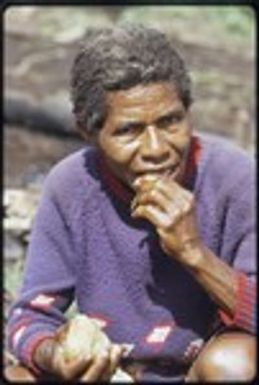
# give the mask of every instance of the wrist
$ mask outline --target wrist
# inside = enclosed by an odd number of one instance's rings
[[[55,341],[53,337],[47,337],[38,345],[34,352],[33,357],[33,361],[36,366],[41,370],[45,372],[50,373],[52,372],[52,361],[55,343]]]
[[[189,240],[187,243],[186,241],[183,247],[179,253],[179,256],[181,260],[187,268],[195,269],[199,269],[199,267],[203,265],[205,261],[205,257],[204,246],[201,241],[200,239],[196,239],[192,240]]]

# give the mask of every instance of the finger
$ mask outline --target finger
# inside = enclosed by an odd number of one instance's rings
[[[193,206],[194,202],[194,198],[192,193],[191,193],[187,190],[186,190],[180,187],[182,186],[177,186],[174,191],[175,192],[171,195],[171,199],[169,199],[170,205],[170,209],[175,208],[173,207],[178,207],[181,212],[185,213],[190,210]]]
[[[160,190],[168,199],[173,199],[179,197],[184,198],[182,199],[187,199],[191,193],[176,182],[177,181],[171,180],[168,176],[164,176],[166,177],[163,177],[156,183],[155,188]]]
[[[87,359],[89,360],[80,360],[80,362],[75,362],[74,360],[70,362],[66,360],[64,360],[58,363],[54,368],[53,372],[65,379],[69,380],[81,375],[81,374],[85,372],[90,365],[91,364],[91,360]]]
[[[171,226],[175,225],[179,220],[180,219],[184,217],[185,213],[182,207],[178,205],[174,202],[175,203],[171,205],[168,210],[168,216],[170,217],[171,221]]]
[[[108,381],[112,376],[115,372],[117,368],[119,365],[119,363],[124,351],[124,349],[122,346],[115,344],[111,347],[111,348],[109,360],[109,366],[108,368],[103,375],[102,380],[104,381]]]
[[[163,175],[159,176],[150,175],[146,175],[138,179],[138,184],[137,193],[142,193],[147,192],[153,190],[159,190],[163,195],[169,199],[172,199],[178,192],[182,193],[183,187],[179,185],[179,184],[172,180],[167,176]]]
[[[180,195],[173,197],[175,198],[171,200],[167,207],[167,211],[170,217],[175,219],[180,217],[184,215],[189,211],[191,207],[190,200],[185,198],[181,193],[181,195],[179,194]]]
[[[157,177],[151,178],[145,177],[144,179],[144,176],[140,183],[139,187],[137,191],[137,194],[147,192],[156,189],[160,189],[161,182],[161,178]]]
[[[133,186],[134,187],[136,191],[144,187],[144,183],[147,187],[149,183],[150,188],[158,180],[159,176],[155,175],[145,175],[138,178],[134,181]]]
[[[137,206],[155,205],[170,217],[172,223],[175,223],[179,218],[183,217],[188,210],[190,205],[186,199],[180,195],[170,200],[165,197],[160,191],[156,190],[152,190],[139,195],[135,202],[135,208],[139,207]]]
[[[92,363],[87,370],[80,379],[83,381],[95,381],[100,380],[104,373],[106,371],[109,364],[109,353],[105,351],[99,356],[94,359],[93,359]]]
[[[150,205],[145,205],[147,206],[138,206],[134,212],[132,213],[132,217],[135,218],[144,218],[151,222],[156,228],[167,228],[171,223],[171,221],[167,214],[161,211],[158,207]]]
[[[132,201],[131,204],[131,211],[134,211],[137,205],[138,201],[138,195],[135,195],[135,196]]]
[[[153,189],[153,190],[139,194],[136,198],[137,198],[135,202],[135,208],[138,206],[144,206],[149,204],[158,206],[159,208],[165,212],[167,212],[168,209],[171,203],[159,190],[155,189]]]
[[[121,346],[116,344],[112,346],[110,357],[111,371],[113,374],[119,364],[120,360],[122,357],[124,352],[124,348]]]

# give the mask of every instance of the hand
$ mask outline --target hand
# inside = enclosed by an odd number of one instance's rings
[[[134,184],[137,193],[132,204],[132,217],[137,218],[144,218],[151,222],[155,227],[160,237],[161,245],[166,253],[173,256],[183,263],[187,264],[190,262],[185,259],[185,251],[192,247],[200,244],[200,238],[195,216],[195,204],[193,194],[188,191],[167,176],[158,177],[153,175],[147,175],[137,179]],[[187,253],[189,258],[190,253]]]
[[[80,376],[80,380],[87,382],[100,381],[108,382],[112,377],[115,374],[116,370],[119,366],[120,361],[124,353],[124,347],[120,345],[113,344],[108,350],[104,351],[98,355],[96,355],[93,359],[89,361],[89,364],[83,375]]]
[[[69,321],[58,330],[54,338],[45,340],[40,344],[35,353],[35,361],[45,372],[53,374],[60,378],[67,380],[79,378],[85,381],[96,381],[94,380],[106,381],[112,376],[118,365],[121,358],[125,351],[125,346],[112,344],[107,337],[97,326],[94,322],[84,315],[80,315]]]
[[[108,381],[112,377],[116,370],[118,366],[122,356],[124,352],[123,346],[112,344],[109,348],[104,350],[93,357],[78,357],[75,359],[70,360],[60,352],[62,351],[57,347],[54,351],[52,359],[52,370],[57,376],[67,380],[73,379],[77,378],[83,381]]]

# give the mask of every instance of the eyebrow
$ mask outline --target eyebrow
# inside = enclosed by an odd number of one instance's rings
[[[152,122],[152,124],[156,124],[160,122],[163,119],[174,117],[184,113],[184,112],[183,108],[179,107],[175,108],[177,109],[170,110],[166,112],[162,115]],[[130,126],[132,127],[136,127],[143,128],[146,126],[146,122],[144,122],[140,120],[128,120],[117,126],[116,130],[122,130]]]
[[[180,107],[178,108],[177,108],[173,110],[171,110],[165,113],[156,119],[153,123],[157,124],[158,123],[162,120],[168,118],[172,118],[176,116],[176,117],[180,115],[184,114],[184,110]]]
[[[122,130],[128,128],[128,127],[139,128],[144,128],[146,124],[146,123],[141,121],[135,120],[136,121],[132,120],[128,120],[130,121],[127,121],[121,124],[116,127],[116,131],[118,130]]]

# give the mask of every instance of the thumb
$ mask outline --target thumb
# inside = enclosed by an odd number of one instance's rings
[[[79,376],[87,369],[91,362],[91,358],[89,356],[77,355],[68,355],[61,346],[57,346],[53,355],[53,360],[52,364],[54,373],[64,379],[69,380],[75,378]]]

